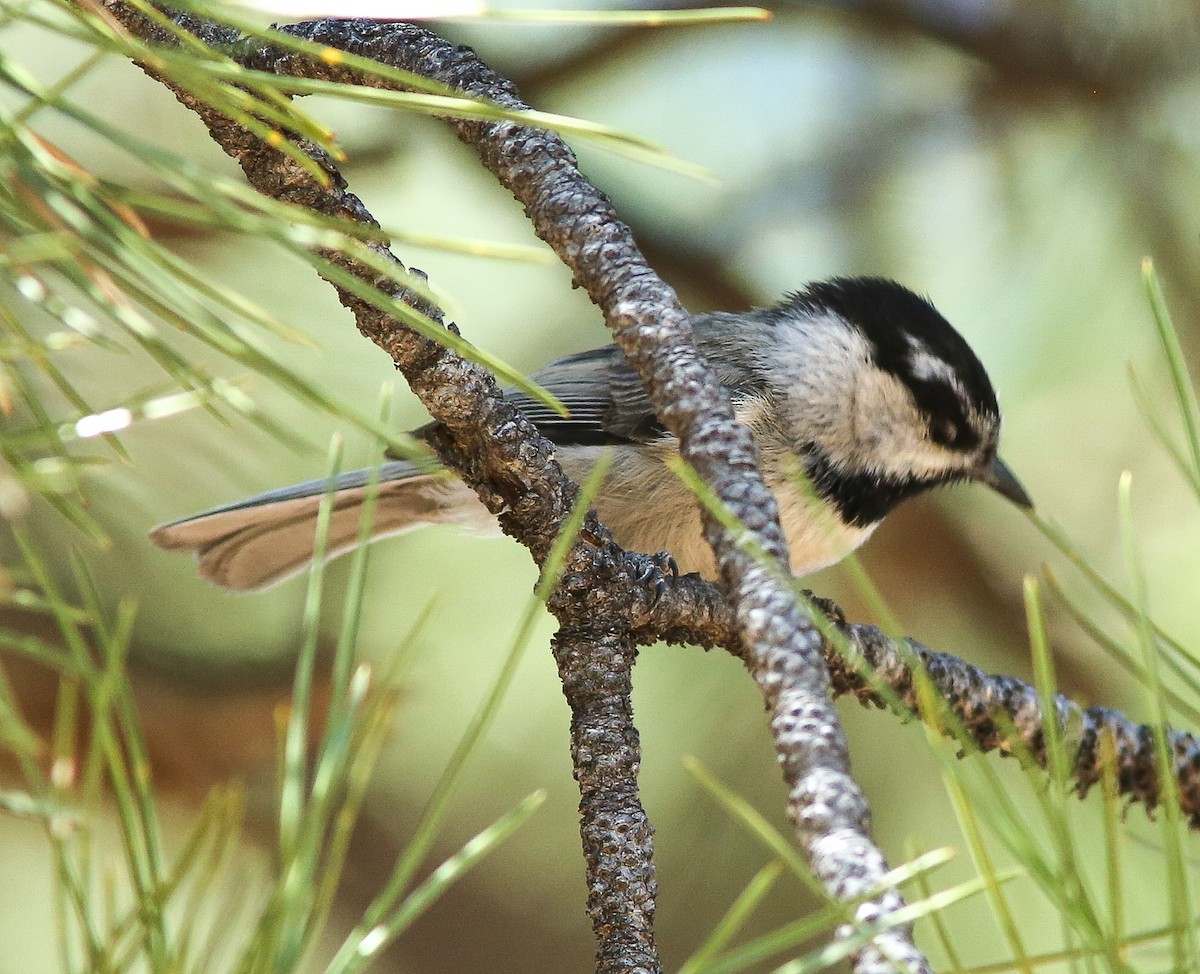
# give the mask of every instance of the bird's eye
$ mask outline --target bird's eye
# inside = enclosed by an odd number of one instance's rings
[[[942,416],[931,421],[929,429],[931,438],[940,445],[949,447],[955,445],[959,437],[959,428],[951,421]]]

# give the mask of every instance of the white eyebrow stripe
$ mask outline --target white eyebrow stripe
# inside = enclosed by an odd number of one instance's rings
[[[908,362],[913,377],[923,381],[939,381],[953,388],[961,393],[961,385],[953,367],[943,359],[933,353],[921,339],[911,334],[906,336],[910,351]]]

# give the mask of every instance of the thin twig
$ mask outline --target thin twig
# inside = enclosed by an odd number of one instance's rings
[[[852,694],[866,706],[889,706],[888,697],[913,714],[919,705],[913,672],[916,667],[926,674],[965,734],[979,750],[1009,753],[1018,749],[1046,768],[1048,759],[1044,737],[1044,716],[1036,687],[1015,677],[990,674],[956,656],[934,651],[914,641],[897,642],[872,626],[848,625],[841,628],[851,652],[844,657],[832,648],[827,655],[835,693]],[[1055,698],[1056,720],[1061,736],[1069,749],[1076,790],[1082,796],[1103,779],[1102,738],[1111,738],[1119,793],[1153,811],[1159,803],[1159,782],[1153,730],[1115,710],[1097,706],[1085,708],[1060,693]],[[1200,743],[1193,735],[1179,731],[1168,732],[1181,808],[1193,829],[1200,828]]]
[[[894,640],[874,626],[837,623],[841,647],[827,640],[822,648],[835,696],[852,695],[865,707],[888,708],[907,718],[917,714],[919,703],[914,671],[919,670],[930,683],[958,725],[940,724],[947,735],[965,734],[972,746],[982,752],[997,751],[1007,755],[1018,749],[1045,768],[1048,760],[1044,737],[1044,716],[1036,687],[1013,676],[989,674],[958,656],[935,651],[912,639]],[[1160,785],[1152,727],[1135,722],[1119,711],[1101,706],[1084,707],[1060,693],[1056,697],[1056,714],[1060,735],[1068,747],[1076,791],[1082,799],[1103,778],[1102,739],[1107,736],[1112,743],[1118,793],[1152,811],[1158,806]],[[723,646],[738,656],[732,612],[708,583],[690,576],[671,599],[659,603],[643,638],[656,631],[667,642]],[[1192,829],[1200,829],[1200,742],[1194,734],[1172,729],[1168,736],[1173,756],[1173,771],[1183,811]]]

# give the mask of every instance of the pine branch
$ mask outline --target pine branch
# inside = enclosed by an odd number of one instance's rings
[[[851,651],[844,656],[831,648],[826,656],[836,694],[852,694],[865,706],[894,707],[897,703],[910,714],[919,710],[914,670],[926,674],[958,726],[942,724],[947,735],[957,736],[960,730],[979,751],[1022,752],[1047,769],[1048,765],[1043,713],[1036,687],[1012,676],[992,675],[954,655],[934,651],[914,641],[895,642],[874,626],[846,625],[839,628]],[[1110,739],[1118,792],[1144,805],[1149,813],[1160,805],[1160,776],[1155,751],[1154,730],[1113,709],[1097,706],[1085,708],[1060,693],[1055,696],[1056,722],[1068,751],[1076,789],[1081,798],[1104,777],[1104,737]],[[1200,828],[1200,742],[1191,734],[1174,730],[1167,733],[1175,765],[1171,770],[1178,790],[1180,806],[1192,829]]]
[[[750,648],[743,654],[768,703],[799,836],[831,893],[852,899],[887,867],[867,836],[865,802],[846,772],[845,746],[825,697],[825,669],[814,656],[819,640],[786,585],[743,552],[713,521],[707,527],[737,609],[730,614],[719,591],[696,579],[664,580],[646,558],[619,551],[600,525],[590,518],[551,606],[562,623],[555,650],[575,718],[572,739],[589,857],[590,907],[601,944],[601,967],[655,966],[652,932],[654,886],[649,825],[636,797],[637,739],[628,710],[628,678],[636,644],[653,636]],[[683,454],[732,513],[754,530],[762,550],[782,559],[783,544],[772,502],[754,472],[752,444],[733,420],[712,378],[690,349],[687,319],[672,293],[648,268],[606,200],[580,178],[571,152],[554,136],[515,123],[456,120],[449,122],[525,205],[537,230],[557,250],[602,309],[645,382],[665,422],[680,436]],[[575,495],[534,428],[502,400],[487,375],[341,289],[363,332],[387,350],[444,427],[434,442],[444,460],[466,478],[540,562]],[[842,631],[878,675],[864,678],[842,658],[827,654],[835,693],[852,692],[865,702],[883,703],[880,678],[909,709],[917,705],[911,667],[918,660],[980,749],[1013,747],[1001,729],[1010,723],[1036,761],[1046,762],[1036,690],[1019,681],[987,674],[951,656],[889,642],[871,627],[849,626]],[[408,25],[327,21],[290,28],[293,34],[425,75],[517,111],[524,108],[513,90],[467,51]],[[1114,739],[1120,789],[1152,809],[1159,801],[1151,732],[1110,710],[1081,707],[1059,696],[1059,725],[1077,731],[1076,774],[1081,795],[1101,777],[1099,742],[1106,733]],[[183,94],[262,191],[323,212],[374,223],[326,159],[310,151],[334,184],[333,190],[311,179],[291,161]],[[277,72],[338,81],[381,83],[337,65],[266,47],[242,44],[241,63]],[[1172,734],[1184,811],[1197,822],[1196,747],[1190,735]],[[858,969],[894,969],[897,962],[923,963],[902,939],[858,958]],[[202,39],[234,50],[241,41],[230,33],[191,20]],[[380,280],[338,253],[328,257],[378,285]],[[604,849],[603,835],[630,835],[627,849]],[[866,905],[877,916],[899,905],[897,896]],[[639,875],[629,889],[616,890],[609,879]],[[412,295],[395,294],[435,316]],[[594,681],[598,663],[610,682]]]
[[[622,551],[590,515],[550,605],[561,625],[553,647],[572,715],[572,755],[581,792],[581,825],[588,871],[588,907],[598,939],[598,970],[660,969],[653,934],[655,884],[651,826],[637,796],[639,745],[628,700],[635,647],[657,640],[725,646],[745,660],[763,691],[791,794],[790,809],[815,870],[833,895],[852,898],[886,867],[865,831],[866,806],[846,771],[846,752],[824,696],[827,666],[833,692],[910,715],[918,709],[918,669],[938,691],[951,718],[938,724],[983,751],[1020,752],[1047,766],[1043,715],[1035,687],[1010,677],[990,675],[956,657],[909,642],[894,642],[872,626],[838,625],[843,652],[820,640],[786,587],[709,524],[735,611],[721,589],[693,576],[665,578],[652,558]],[[673,294],[646,265],[607,201],[581,178],[570,150],[551,134],[516,123],[447,120],[525,206],[538,232],[554,246],[598,304],[645,380],[665,420],[681,437],[685,455],[729,509],[757,531],[762,549],[780,558],[783,539],[753,471],[752,447],[731,424],[710,379],[688,346],[688,324]],[[541,564],[578,493],[553,461],[551,446],[502,397],[489,375],[341,287],[339,293],[365,335],[387,350],[441,425],[432,442],[444,462],[463,477]],[[411,25],[324,21],[286,29],[292,34],[416,72],[518,112],[524,107],[510,84],[494,75],[472,54]],[[1059,694],[1055,721],[1071,753],[1076,790],[1082,797],[1105,773],[1101,754],[1112,753],[1118,791],[1154,810],[1161,800],[1153,730],[1107,708],[1081,706]],[[264,193],[321,213],[376,226],[368,211],[346,187],[332,162],[309,144],[304,149],[328,183],[184,92],[177,92]],[[205,41],[259,70],[345,82],[384,84],[327,60],[320,61],[243,39],[235,32],[190,18],[177,19]],[[1169,734],[1181,807],[1193,828],[1200,825],[1200,754],[1195,737],[1175,730]],[[891,932],[856,959],[859,970],[923,969],[905,932]],[[387,277],[335,251],[324,254],[334,266],[371,283],[440,322],[440,313]],[[118,2],[106,6],[141,36],[166,43],[170,37]],[[893,893],[866,904],[859,916],[880,916],[901,903]],[[375,254],[396,261],[382,243]],[[825,662],[812,662],[819,643]]]
[[[652,829],[639,799],[637,781],[640,754],[629,698],[630,671],[637,646],[632,632],[648,615],[661,574],[650,557],[622,552],[593,514],[588,514],[549,605],[561,624],[555,647],[564,689],[573,713],[571,748],[581,792],[581,826],[587,862],[590,910],[598,943],[598,971],[661,970],[652,930],[656,886],[651,844]],[[580,493],[553,458],[553,447],[517,409],[503,399],[493,377],[335,282],[341,302],[353,312],[360,331],[386,351],[439,425],[429,439],[441,460],[473,487],[507,532],[527,547],[541,566]],[[163,77],[150,65],[142,65],[203,120],[216,142],[240,164],[249,182],[262,193],[317,212],[373,227],[377,224],[325,154],[305,142],[302,147],[323,178]],[[331,266],[386,292],[439,322],[440,311],[362,262],[339,252],[325,251]],[[123,3],[105,4],[124,27],[145,40],[173,44],[172,35]],[[174,21],[211,46],[233,51],[242,39],[233,31],[187,16]],[[372,245],[373,255],[403,270],[386,245]]]
[[[753,546],[786,567],[787,551],[775,501],[757,470],[757,454],[748,430],[737,422],[715,375],[694,349],[688,317],[673,291],[652,271],[607,199],[582,178],[570,149],[553,134],[512,123],[451,119],[456,134],[476,148],[485,166],[522,202],[536,232],[556,251],[604,314],[616,340],[640,376],[659,418],[679,439],[681,455],[731,515],[751,532]],[[856,900],[878,886],[888,866],[870,836],[867,801],[851,776],[844,735],[828,694],[828,677],[820,653],[821,640],[783,572],[764,565],[713,517],[705,514],[705,528],[733,605],[739,642],[747,648],[747,665],[763,694],[785,779],[790,789],[788,809],[799,840],[831,897]],[[290,34],[443,82],[455,89],[519,111],[524,107],[510,84],[494,74],[468,49],[455,47],[412,25],[327,20],[284,29]],[[858,972],[928,969],[905,927],[883,932],[855,958]],[[328,59],[317,60],[263,50],[242,60],[261,69],[355,83],[387,85]],[[897,891],[889,890],[858,906],[858,915],[882,920],[904,905]]]
[[[865,707],[887,708],[908,719],[916,716],[920,709],[916,672],[928,680],[953,721],[936,721],[945,733],[982,752],[1021,753],[1048,769],[1043,713],[1037,687],[1013,676],[989,674],[956,655],[935,651],[913,639],[893,640],[876,626],[834,622],[834,637],[822,643],[834,695],[853,695]],[[1057,726],[1068,751],[1077,794],[1082,798],[1104,777],[1103,738],[1109,737],[1118,793],[1154,812],[1160,803],[1161,782],[1152,727],[1135,722],[1118,710],[1099,706],[1085,707],[1060,693],[1055,696]],[[668,599],[661,600],[641,637],[648,640],[656,631],[665,642],[725,647],[735,655],[745,658],[736,641],[733,616],[711,585],[693,576],[679,580]],[[1181,808],[1192,829],[1200,829],[1200,741],[1191,733],[1170,729],[1168,737],[1174,763],[1172,770]],[[837,606],[822,606],[839,618]]]

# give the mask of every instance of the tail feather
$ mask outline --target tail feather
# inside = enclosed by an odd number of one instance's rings
[[[155,528],[149,537],[162,549],[195,551],[201,575],[223,588],[245,591],[267,588],[304,570],[311,562],[314,551],[318,509],[329,482],[318,480],[271,492]],[[401,462],[383,465],[370,541],[394,535],[431,523],[454,523],[484,531],[495,524],[470,489],[441,475],[421,473],[410,464]],[[328,559],[354,549],[359,531],[361,508],[366,498],[369,471],[357,471],[338,478],[327,542]]]

